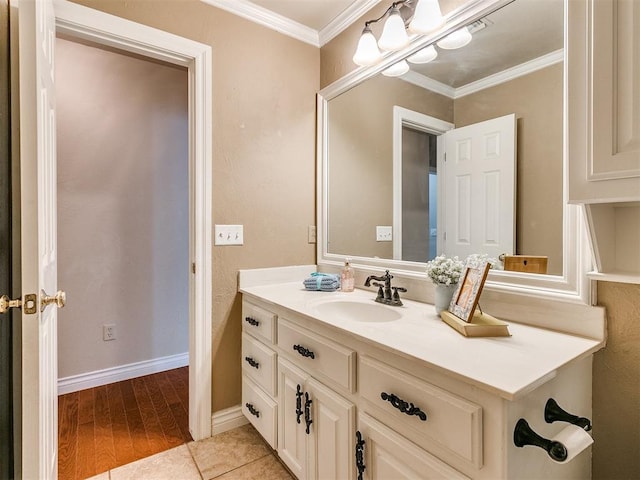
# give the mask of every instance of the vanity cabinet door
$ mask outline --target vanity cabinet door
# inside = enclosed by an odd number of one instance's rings
[[[278,412],[278,454],[282,460],[299,480],[306,480],[306,426],[304,413],[305,399],[304,395],[305,385],[309,375],[283,359],[278,358],[278,389],[279,393]]]
[[[361,436],[360,444],[354,443],[354,459],[361,455],[363,462],[356,461],[357,480],[385,480],[422,479],[426,480],[437,479],[459,480],[469,478],[409,441],[405,438],[368,415],[360,413],[358,420],[358,430]]]
[[[355,406],[334,391],[315,380],[311,378],[307,383],[306,389],[312,402],[310,406],[310,425],[308,441],[308,479],[330,480],[337,479],[350,480],[354,479],[354,458],[351,454],[355,428]]]

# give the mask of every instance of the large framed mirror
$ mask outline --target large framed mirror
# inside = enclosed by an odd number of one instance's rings
[[[590,267],[590,258],[583,234],[581,211],[566,203],[566,161],[569,155],[566,138],[567,87],[565,80],[571,60],[567,58],[567,23],[571,3],[566,0],[483,0],[468,2],[450,14],[445,26],[430,36],[416,38],[404,51],[390,54],[377,66],[360,68],[321,91],[318,96],[318,240],[318,264],[337,266],[350,256],[352,264],[363,269],[391,268],[399,275],[421,277],[426,262],[439,254],[464,258],[471,253],[486,254],[493,258],[544,259],[545,270],[512,271],[506,262],[498,261],[498,267],[490,272],[487,289],[538,294],[585,302],[589,294],[584,272]],[[438,58],[426,64],[412,64],[409,72],[393,78],[381,72],[433,44]],[[437,41],[465,25],[472,33],[472,42],[454,51],[437,47]],[[488,166],[459,171],[466,164],[481,165],[471,157],[471,151],[484,151],[483,159],[496,157]]]

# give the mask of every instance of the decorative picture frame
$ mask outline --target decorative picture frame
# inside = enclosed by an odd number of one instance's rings
[[[491,267],[490,263],[485,262],[480,265],[472,267],[467,266],[459,281],[449,306],[449,311],[459,318],[468,323],[472,320],[477,305],[489,270]]]

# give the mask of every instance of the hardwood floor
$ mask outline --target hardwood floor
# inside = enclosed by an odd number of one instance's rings
[[[84,479],[145,457],[179,446],[192,440],[188,428],[188,366],[168,371],[59,396],[58,414],[59,418],[59,440],[58,479],[63,480]]]

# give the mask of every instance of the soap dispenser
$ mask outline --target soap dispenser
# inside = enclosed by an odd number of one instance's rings
[[[353,292],[355,284],[353,268],[350,266],[350,262],[349,258],[346,258],[344,266],[341,273],[341,291],[346,292]]]

